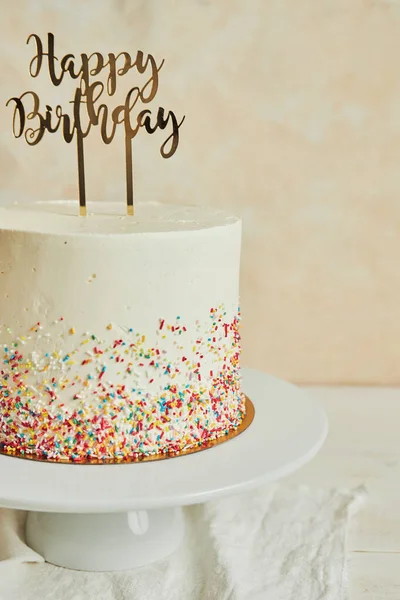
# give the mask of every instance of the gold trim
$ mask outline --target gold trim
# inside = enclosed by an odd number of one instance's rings
[[[245,406],[246,410],[245,415],[241,423],[236,429],[231,431],[226,435],[207,442],[203,445],[194,447],[174,454],[163,454],[151,455],[138,458],[104,459],[106,460],[95,459],[91,459],[83,461],[72,461],[69,459],[48,459],[40,458],[34,455],[22,454],[16,451],[11,451],[0,450],[0,454],[11,457],[30,460],[40,462],[65,464],[88,465],[117,464],[125,464],[151,462],[184,456],[200,452],[219,445],[237,437],[247,429],[253,421],[255,414],[255,409],[251,400],[245,395]]]

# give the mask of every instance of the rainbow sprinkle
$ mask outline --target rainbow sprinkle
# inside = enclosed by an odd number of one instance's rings
[[[223,305],[210,309],[209,318],[203,323],[197,321],[194,329],[184,325],[184,317],[178,316],[172,324],[162,317],[154,324],[157,343],[149,346],[143,333],[106,323],[104,327],[107,340],[102,340],[98,334],[86,332],[81,334],[61,317],[53,323],[50,334],[41,322],[34,324],[26,334],[3,346],[3,357],[0,361],[0,448],[9,453],[23,453],[43,458],[77,461],[98,460],[130,460],[156,454],[175,454],[225,435],[239,426],[244,416],[244,397],[241,393],[239,361],[240,351],[239,316],[227,322]],[[32,351],[23,353],[24,345]]]

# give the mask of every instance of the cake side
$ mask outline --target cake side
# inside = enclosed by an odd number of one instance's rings
[[[24,452],[47,458],[66,458],[74,460],[142,457],[159,453],[176,453],[225,434],[240,424],[244,413],[244,403],[240,391],[238,289],[241,231],[240,221],[232,217],[199,215],[187,226],[187,209],[176,207],[173,220],[169,207],[167,220],[157,215],[158,224],[153,227],[151,215],[145,225],[123,224],[123,233],[117,233],[114,218],[112,234],[108,235],[106,221],[114,213],[103,204],[100,230],[71,232],[70,213],[65,228],[68,233],[61,234],[63,213],[57,214],[59,232],[46,234],[46,222],[40,224],[40,231],[18,230],[15,225],[0,230],[0,342],[4,349],[0,361],[0,444],[10,452]]]

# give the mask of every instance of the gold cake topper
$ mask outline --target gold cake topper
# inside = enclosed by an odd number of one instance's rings
[[[55,108],[47,104],[42,108],[38,94],[33,91],[26,91],[18,97],[10,98],[6,104],[15,103],[12,128],[15,138],[23,137],[31,147],[39,143],[46,132],[55,133],[61,128],[63,138],[68,144],[76,137],[79,197],[80,215],[86,215],[86,200],[84,154],[84,140],[89,134],[92,127],[99,126],[102,140],[107,145],[113,141],[118,126],[123,124],[125,133],[126,186],[127,214],[134,215],[133,195],[132,141],[142,127],[151,135],[159,129],[163,130],[168,127],[173,130],[160,147],[160,152],[163,158],[170,158],[175,152],[179,143],[179,129],[185,118],[179,121],[172,111],[159,107],[156,114],[146,107],[135,115],[131,113],[138,107],[149,104],[157,94],[159,82],[159,73],[164,63],[164,59],[158,64],[153,56],[138,50],[133,58],[127,51],[118,54],[108,53],[106,59],[99,51],[88,55],[83,53],[77,58],[72,54],[67,54],[60,59],[55,56],[55,41],[53,33],[47,33],[47,48],[37,34],[28,35],[27,44],[35,43],[35,54],[29,65],[29,73],[34,78],[38,77],[45,61],[47,64],[48,74],[53,85],[58,87],[66,76],[78,82],[72,102],[72,109],[68,115],[59,103]],[[104,93],[109,97],[113,96],[117,89],[118,78],[134,70],[140,75],[148,75],[143,86],[136,85],[129,90],[123,103],[118,105],[112,110],[104,103],[99,103]],[[92,79],[101,73],[107,74],[106,84],[99,80]]]

